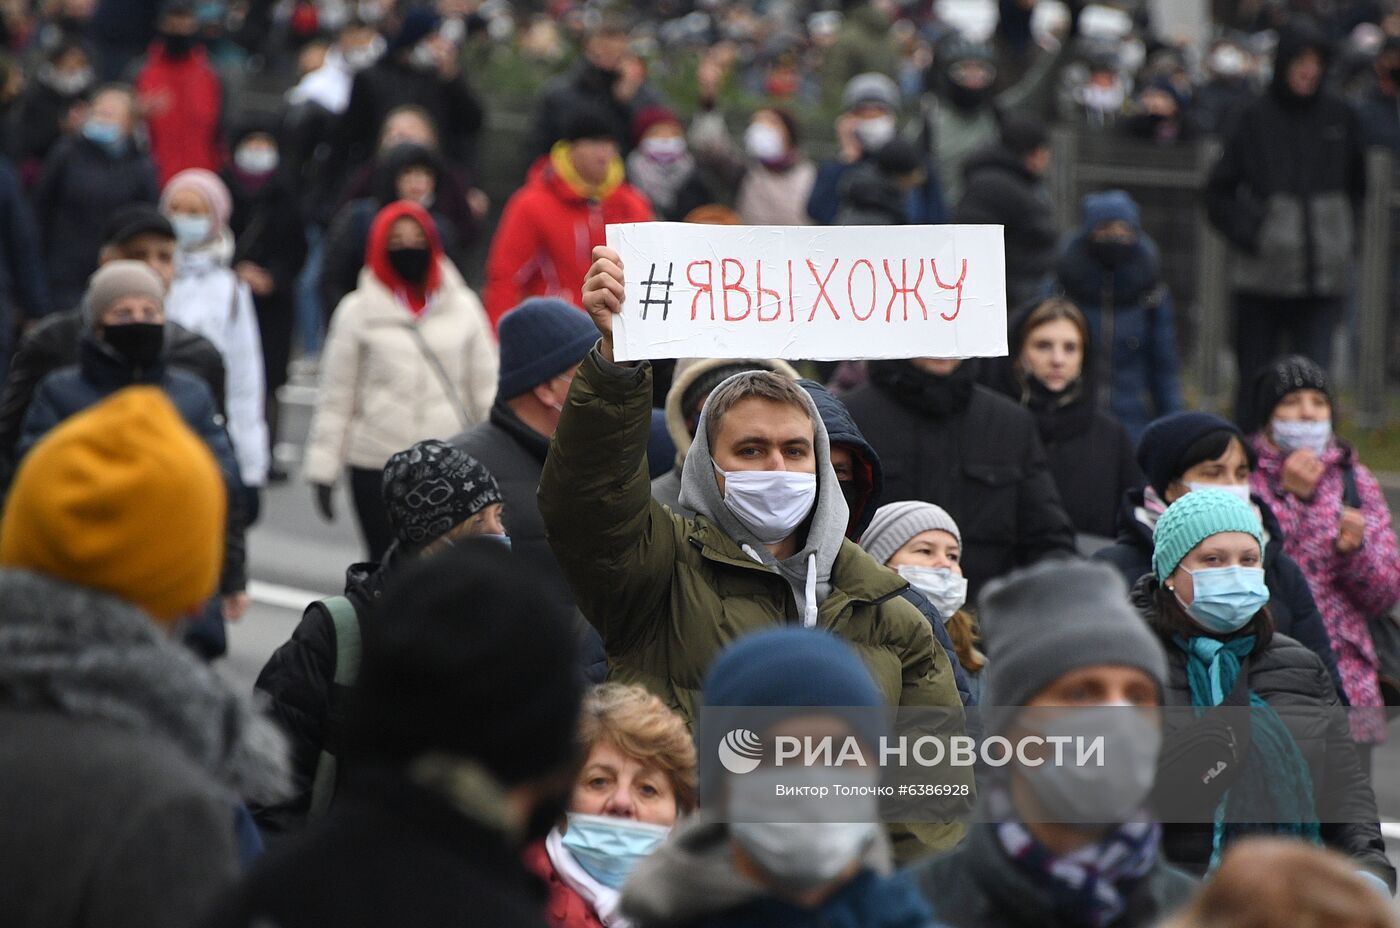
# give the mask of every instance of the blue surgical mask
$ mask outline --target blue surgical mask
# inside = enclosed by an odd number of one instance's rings
[[[1291,420],[1274,419],[1270,425],[1274,441],[1285,453],[1307,448],[1320,456],[1326,450],[1332,435],[1331,419],[1316,421]]]
[[[1195,597],[1190,605],[1182,604],[1187,613],[1209,632],[1217,634],[1232,634],[1245,626],[1270,599],[1263,568],[1233,566],[1188,571],[1192,577]]]
[[[620,889],[638,862],[658,849],[670,832],[670,828],[616,817],[571,813],[567,815],[567,829],[562,836],[562,844],[585,871],[597,882],[613,889]]]
[[[190,251],[209,240],[212,229],[212,223],[209,217],[175,214],[167,217],[171,224],[177,243],[182,250]]]
[[[126,135],[120,126],[110,123],[90,119],[82,124],[82,135],[89,141],[99,146],[111,156],[118,156],[125,151],[127,142]]]

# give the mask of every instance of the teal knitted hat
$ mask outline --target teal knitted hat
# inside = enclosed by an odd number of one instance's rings
[[[1227,492],[1210,489],[1198,489],[1187,493],[1167,508],[1158,521],[1154,533],[1153,569],[1158,580],[1162,581],[1171,574],[1190,551],[1205,539],[1213,535],[1228,532],[1243,532],[1255,538],[1262,552],[1264,545],[1260,518],[1249,504]]]

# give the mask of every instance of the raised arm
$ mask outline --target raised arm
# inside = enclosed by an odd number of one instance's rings
[[[551,443],[540,484],[539,505],[551,547],[585,617],[599,630],[609,655],[624,653],[651,634],[664,619],[663,610],[669,591],[682,521],[652,500],[646,462],[652,386],[649,365],[620,365],[613,362],[612,320],[622,306],[622,268],[616,252],[601,247],[594,250],[595,262],[585,280],[583,300],[601,334],[599,344],[584,361],[575,378]]]

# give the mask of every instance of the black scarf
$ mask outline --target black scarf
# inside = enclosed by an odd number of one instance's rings
[[[1079,378],[1058,393],[1052,391],[1030,373],[1021,373],[1019,377],[1022,385],[1021,402],[1035,415],[1041,440],[1046,445],[1056,444],[1086,432],[1092,425],[1095,409],[1091,390],[1087,389],[1084,378]]]
[[[947,376],[937,376],[921,370],[908,360],[871,361],[868,366],[869,380],[899,404],[921,415],[934,419],[946,419],[963,412],[970,403],[975,385],[975,364],[965,361]]]

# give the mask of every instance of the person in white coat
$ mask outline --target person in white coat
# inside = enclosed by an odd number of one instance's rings
[[[188,169],[173,176],[162,192],[160,206],[175,231],[177,246],[175,277],[166,300],[167,318],[213,342],[222,355],[226,371],[226,398],[227,426],[244,486],[255,491],[266,484],[270,455],[268,432],[265,416],[265,388],[261,340],[251,292],[230,267],[235,242],[228,226],[233,201],[227,187],[214,173],[201,169]]]
[[[494,399],[498,370],[497,348],[481,302],[443,253],[435,223],[423,208],[406,200],[385,205],[372,222],[359,286],[341,301],[333,317],[320,366],[320,387],[303,464],[304,477],[314,486],[319,511],[333,521],[332,488],[343,468],[347,467],[351,494],[370,561],[380,561],[393,538],[381,494],[382,467],[393,454],[431,437],[444,439],[485,420]]]

